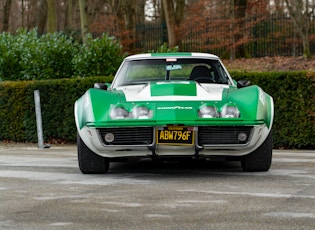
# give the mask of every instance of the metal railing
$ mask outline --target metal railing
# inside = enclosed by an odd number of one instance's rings
[[[256,21],[256,18],[251,18],[246,20],[245,31],[247,40],[244,43],[247,54],[251,57],[274,56],[299,56],[303,54],[303,49],[302,42],[297,32],[291,19],[287,16],[270,15],[269,17]],[[187,27],[191,31],[186,31],[181,34],[182,43],[180,47],[180,51],[198,51],[214,53],[220,56],[226,56],[230,51],[234,43],[231,43],[230,28],[221,26],[219,23],[215,23],[215,19],[211,19],[203,31],[194,31],[195,26],[192,24]],[[149,23],[137,26],[136,31],[136,39],[135,48],[144,52],[155,50],[165,42],[167,42],[167,30],[165,24],[157,23]],[[311,18],[310,39],[310,50],[313,55],[315,52],[315,39],[311,39],[315,36],[315,18]]]

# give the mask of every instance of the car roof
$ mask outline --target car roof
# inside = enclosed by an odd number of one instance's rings
[[[217,60],[220,58],[217,56],[212,54],[206,53],[200,53],[196,52],[188,53],[181,52],[177,52],[175,53],[153,53],[137,54],[126,57],[125,60],[135,60],[150,59],[177,58],[192,58],[211,59]]]

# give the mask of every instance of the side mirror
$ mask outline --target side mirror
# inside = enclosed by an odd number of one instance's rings
[[[248,80],[241,80],[237,82],[237,88],[241,88],[246,87],[251,85],[251,82]]]
[[[107,90],[108,86],[106,84],[102,83],[95,83],[94,86],[94,88],[100,89]]]

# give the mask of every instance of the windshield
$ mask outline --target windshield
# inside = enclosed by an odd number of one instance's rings
[[[200,83],[205,83],[228,84],[228,76],[221,64],[218,60],[189,58],[170,58],[168,59],[160,59],[138,60],[129,60],[125,61],[117,74],[113,83],[113,88],[121,86],[139,84],[145,84],[152,81],[171,80],[193,80]]]

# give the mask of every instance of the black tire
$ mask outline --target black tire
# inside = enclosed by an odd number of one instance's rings
[[[268,171],[270,168],[272,161],[272,150],[273,146],[272,137],[272,132],[271,130],[268,136],[261,146],[251,153],[242,157],[241,162],[242,167],[244,171],[249,172],[257,172]]]
[[[107,173],[107,172],[109,168],[109,159],[98,155],[96,154],[88,148],[82,140],[78,133],[77,135],[77,145],[78,159],[79,167],[80,171],[84,174],[100,174]]]

